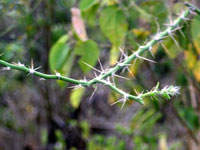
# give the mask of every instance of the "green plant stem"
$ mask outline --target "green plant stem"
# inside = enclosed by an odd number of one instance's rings
[[[45,74],[37,71],[34,71],[34,73],[31,73],[34,75],[44,79],[54,79],[61,80],[67,82],[73,83],[76,84],[80,84],[84,86],[87,85],[85,81],[78,80],[63,76],[57,77],[59,76],[49,74]],[[0,60],[0,64],[4,66],[9,67],[9,68],[21,71],[28,73],[30,73],[30,68],[23,66],[18,65],[16,64],[12,64],[2,60]]]
[[[185,3],[185,5],[189,7],[185,12],[174,21],[174,24],[165,29],[163,32],[161,32],[158,34],[150,41],[145,45],[144,46],[140,46],[138,50],[128,57],[122,63],[118,64],[114,67],[110,69],[109,70],[109,71],[105,73],[98,77],[100,79],[104,79],[109,76],[111,76],[111,75],[124,67],[125,67],[133,60],[137,58],[137,55],[141,55],[144,51],[149,50],[154,45],[159,42],[167,36],[169,35],[169,32],[171,32],[176,29],[181,22],[185,20],[183,19],[188,17],[187,16],[190,14],[190,10],[197,12],[200,12],[200,9],[199,9],[195,7],[191,4],[189,3]],[[88,84],[88,86],[95,83],[95,77],[94,79],[89,81]]]
[[[188,8],[189,7],[194,11],[200,15],[200,9],[191,4],[187,2],[185,2],[185,4]]]
[[[109,70],[109,71],[105,73],[98,77],[100,79],[104,79],[109,76],[111,76],[111,75],[124,67],[125,67],[133,60],[137,58],[137,55],[141,55],[144,51],[148,50],[155,44],[159,42],[168,35],[169,35],[169,32],[171,32],[175,29],[177,28],[177,27],[184,19],[185,18],[189,15],[189,9],[185,11],[182,16],[181,16],[175,20],[173,25],[168,27],[166,30],[156,35],[156,38],[154,38],[145,45],[140,47],[139,48],[138,50],[131,55],[125,59],[125,61],[119,64],[118,64],[114,67],[110,69]],[[95,82],[95,77],[94,79],[88,82],[88,85],[94,84]]]
[[[82,80],[78,80],[67,77],[60,75],[60,76],[48,74],[40,73],[42,72],[35,71],[32,73],[30,73],[30,68],[23,66],[21,66],[17,64],[12,64],[2,60],[0,60],[0,64],[10,68],[7,70],[12,69],[22,71],[28,74],[32,74],[41,78],[46,79],[52,79],[61,80],[63,81],[72,83],[84,86],[84,87],[88,86],[87,83],[87,81]],[[96,83],[100,83],[106,85],[113,90],[119,94],[123,96],[126,95],[127,95],[127,98],[132,99],[137,101],[141,104],[143,104],[143,103],[142,99],[139,98],[135,96],[128,94],[127,93],[123,91],[111,84],[103,80],[100,80],[96,79]]]
[[[126,58],[123,62],[117,64],[115,67],[111,68],[106,72],[101,74],[97,77],[88,81],[84,80],[78,80],[67,77],[60,75],[56,75],[46,74],[39,72],[35,70],[31,72],[30,68],[26,67],[27,66],[22,66],[18,64],[12,64],[2,60],[0,60],[0,64],[9,68],[6,69],[13,69],[25,72],[39,77],[45,79],[50,79],[61,80],[63,81],[72,83],[83,86],[83,87],[87,87],[92,85],[98,83],[104,84],[117,93],[128,99],[135,100],[141,104],[144,104],[142,98],[146,97],[147,96],[151,96],[159,94],[163,91],[153,91],[142,94],[138,96],[134,96],[127,93],[116,87],[116,86],[105,80],[107,77],[111,76],[117,72],[119,70],[127,66],[131,61],[135,59],[145,51],[151,49],[153,45],[159,42],[174,31],[184,19],[185,18],[190,14],[190,10],[195,11],[199,13],[200,11],[199,9],[190,4],[186,3],[186,5],[190,7],[180,16],[173,22],[173,24],[166,28],[166,30],[155,35],[151,41],[149,41],[146,45],[142,46],[139,47],[138,50],[131,55]]]
[[[101,83],[108,86],[109,88],[121,95],[128,99],[131,99],[136,101],[140,103],[140,104],[144,104],[143,100],[138,96],[134,96],[129,94],[118,88],[110,83],[105,81],[106,80],[97,80],[98,83]]]
[[[162,95],[162,92],[160,91],[151,91],[146,93],[145,93],[140,96],[142,98],[151,96],[155,96]]]

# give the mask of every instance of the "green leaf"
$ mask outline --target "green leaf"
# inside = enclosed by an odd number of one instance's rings
[[[178,3],[174,3],[172,6],[173,11],[175,14],[179,14],[185,6],[183,2],[176,2]]]
[[[199,28],[200,20],[200,16],[195,16],[195,17],[192,21],[191,27],[191,31],[194,42],[194,45],[198,53],[200,54],[200,32]]]
[[[68,37],[69,36],[65,35],[60,38],[59,39],[52,47],[50,51],[49,58],[49,63],[51,71],[54,72],[56,70],[60,70],[65,62],[65,60],[69,53],[69,47],[66,43],[68,39]]]
[[[61,70],[59,71],[63,74],[62,75],[66,76],[70,76],[69,75],[71,71],[71,67],[72,68],[74,62],[75,56],[74,52],[70,52],[66,60],[66,61],[63,66]],[[66,84],[66,82],[58,80],[59,85],[62,87],[64,87]]]
[[[8,43],[1,42],[0,45],[0,54],[4,54],[0,56],[0,58],[7,61],[11,61],[11,59],[16,58],[18,59],[22,56],[20,55],[21,53],[24,49],[23,45],[22,44],[22,43],[15,41]]]
[[[47,130],[44,128],[42,128],[41,130],[41,134],[40,138],[41,136],[41,141],[42,145],[45,145],[47,143],[48,135]]]
[[[200,35],[199,25],[200,23],[200,16],[195,16],[195,17],[192,21],[191,27],[191,31],[193,38],[193,39],[197,39]]]
[[[88,9],[94,5],[97,1],[98,0],[81,0],[80,3],[80,7],[81,11]]]
[[[101,4],[97,3],[95,4],[91,7],[86,10],[85,9],[82,13],[84,19],[88,24],[89,25],[93,27],[94,26],[97,24],[97,11],[100,5]]]
[[[110,64],[112,65],[116,64],[117,61],[119,56],[120,52],[118,47],[112,46],[110,53]]]
[[[64,139],[64,137],[61,131],[62,130],[56,130],[55,133],[56,138],[57,142],[57,145],[55,145],[55,150],[61,150],[65,149],[66,145],[66,143]]]
[[[117,47],[121,45],[123,43],[126,32],[127,32],[128,26],[127,22],[122,10],[120,10],[117,6],[113,5],[115,6],[109,6],[105,8],[101,11],[100,18],[100,27],[103,32],[108,39],[109,39],[111,43]]]
[[[200,61],[197,61],[194,67],[193,72],[194,75],[197,81],[200,82]]]
[[[73,90],[70,96],[70,101],[71,105],[75,108],[78,108],[80,104],[81,99],[85,91],[85,89],[84,88],[80,88],[76,90]]]
[[[88,122],[86,121],[81,121],[80,124],[80,126],[82,130],[82,135],[86,140],[88,138],[90,134],[89,135],[90,131],[90,127]]]
[[[194,131],[198,129],[199,129],[199,125],[200,125],[199,123],[198,116],[193,108],[189,107],[184,107],[181,105],[177,105],[176,108],[180,116],[185,122],[187,125],[187,127]]]
[[[49,63],[50,69],[52,73],[56,73],[54,72],[57,71],[63,75],[66,76],[70,75],[69,74],[71,69],[70,69],[73,63],[74,58],[74,54],[70,51],[70,48],[67,43],[68,37],[67,35],[63,35],[63,36],[59,38],[57,42],[53,45],[50,51],[49,58]],[[58,81],[58,82],[61,87],[65,85],[66,83],[62,81]]]
[[[155,88],[155,90],[158,90],[160,83],[158,81]]]
[[[152,20],[153,16],[152,17],[151,13],[146,12],[145,9],[144,9],[140,7],[134,2],[132,2],[133,8],[133,9],[139,13],[141,17],[142,18],[146,21],[150,22]]]
[[[177,46],[174,42],[172,38],[168,38],[168,39],[164,41],[165,48],[164,46],[163,48],[164,50],[168,56],[172,59],[176,58],[176,57],[183,49],[182,48]]]
[[[164,98],[169,99],[170,99],[170,98],[169,94],[168,94],[164,92],[162,95]]]
[[[79,59],[79,64],[84,73],[90,72],[91,68],[84,63],[86,63],[92,66],[95,66],[99,56],[99,50],[97,45],[93,40],[89,40],[85,42],[81,42],[77,43],[76,47],[75,48],[75,52],[76,54],[81,56],[80,61]]]
[[[184,55],[186,64],[189,69],[193,69],[195,65],[197,62],[197,56],[193,51],[192,47],[190,48],[189,46],[189,49],[185,51],[184,50]]]
[[[102,0],[102,5],[114,5],[119,2],[116,0]]]
[[[149,1],[145,1],[140,4],[141,8],[141,9],[145,9],[142,11],[144,11],[148,14],[151,14],[148,18],[146,17],[142,14],[140,15],[146,20],[152,23],[154,23],[151,25],[155,26],[157,25],[154,25],[155,21],[152,21],[152,19],[156,18],[156,20],[157,20],[159,24],[163,24],[166,20],[167,15],[168,17],[168,12],[167,8],[163,2],[164,1],[154,0],[147,0]],[[157,30],[157,27],[156,28]]]

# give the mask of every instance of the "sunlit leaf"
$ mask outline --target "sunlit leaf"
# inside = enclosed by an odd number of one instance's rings
[[[135,27],[132,31],[137,38],[142,39],[146,38],[149,34],[150,36],[150,32],[144,29],[145,28],[141,28],[135,29]]]
[[[197,59],[197,58],[193,51],[191,50],[193,49],[188,49],[190,50],[184,51],[185,60],[187,65],[189,69],[193,69],[194,65],[195,66]]]
[[[116,64],[117,61],[119,56],[120,52],[118,47],[112,46],[110,53],[110,64],[112,65]]]
[[[163,135],[160,135],[159,142],[159,149],[162,150],[168,150],[167,141],[166,135],[165,134],[161,134]]]
[[[197,62],[194,67],[193,72],[196,79],[196,80],[200,82],[200,61],[197,61]]]
[[[200,35],[198,38],[194,39],[194,45],[199,55],[200,55],[200,41],[199,43],[200,39]]]
[[[131,72],[131,73],[127,74],[130,76],[133,76],[131,74],[132,72],[133,75],[137,75],[136,74],[139,68],[141,63],[142,63],[142,60],[136,60],[138,61],[133,61],[131,66],[129,68]]]
[[[112,92],[109,92],[108,98],[108,102],[109,104],[113,104],[116,100],[116,99],[120,98],[116,96],[118,96],[115,92],[111,91]]]
[[[183,2],[177,2],[172,5],[174,13],[179,14],[181,13],[179,12],[183,12],[182,11],[185,6]]]
[[[71,105],[75,108],[78,108],[80,104],[80,102],[85,90],[84,88],[78,88],[80,89],[73,90],[70,96],[70,101]]]
[[[105,5],[115,5],[117,2],[117,0],[102,0],[102,4]]]

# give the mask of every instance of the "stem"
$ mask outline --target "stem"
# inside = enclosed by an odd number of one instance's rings
[[[185,2],[185,5],[190,8],[194,11],[200,15],[200,9],[191,4],[187,2]]]
[[[32,72],[33,75],[46,79],[52,79],[61,80],[67,82],[68,82],[76,84],[80,84],[84,86],[88,85],[87,84],[85,81],[73,79],[68,77],[62,76],[62,75],[59,77],[55,75],[47,74],[36,71],[35,70],[33,74]],[[2,60],[0,60],[0,64],[10,68],[11,69],[22,71],[26,73],[30,73],[30,68],[23,66],[18,65],[16,64],[12,64]]]
[[[166,30],[156,35],[156,37],[155,37],[145,45],[144,46],[140,46],[138,50],[128,57],[122,63],[118,64],[114,67],[110,69],[109,70],[109,71],[103,74],[98,77],[100,79],[104,79],[109,76],[111,76],[111,75],[127,65],[128,64],[133,60],[137,58],[137,55],[141,55],[144,51],[148,50],[155,44],[159,42],[163,39],[168,35],[169,35],[169,32],[171,32],[176,29],[176,28],[184,19],[184,18],[188,16],[190,11],[189,10],[189,9],[185,11],[182,16],[181,16],[175,20],[173,25],[168,27],[167,29],[166,27]],[[88,85],[94,84],[96,79],[94,77],[94,79],[89,81]]]
[[[162,92],[160,91],[152,91],[145,93],[140,96],[142,98],[151,96],[162,95]]]
[[[98,83],[101,83],[108,86],[108,87],[116,92],[121,95],[128,99],[131,99],[136,101],[143,105],[144,103],[142,99],[138,96],[134,96],[129,94],[118,88],[110,83],[109,83],[104,80],[97,80]]]
[[[118,88],[114,85],[104,79],[106,78],[113,75],[119,70],[127,66],[129,63],[147,50],[150,50],[154,44],[158,43],[169,35],[176,30],[180,23],[185,20],[185,18],[189,15],[191,10],[196,12],[200,15],[200,9],[199,9],[188,3],[184,4],[189,7],[186,11],[182,14],[169,26],[163,31],[155,35],[152,40],[147,43],[146,45],[142,46],[139,47],[138,50],[131,55],[126,58],[123,62],[117,64],[115,67],[111,68],[106,72],[101,74],[97,77],[88,81],[84,80],[78,80],[63,76],[59,74],[54,75],[50,74],[47,74],[36,71],[36,69],[23,66],[19,64],[12,64],[2,60],[0,60],[0,64],[4,66],[8,67],[7,70],[12,69],[18,70],[27,73],[46,79],[50,79],[61,80],[63,81],[72,83],[86,87],[99,83],[104,84],[117,93],[121,95],[126,99],[129,99],[134,100],[140,103],[140,104],[144,104],[142,97],[143,98],[149,96],[161,95],[164,94],[162,89],[161,91],[156,90],[145,93],[138,96],[133,96]]]

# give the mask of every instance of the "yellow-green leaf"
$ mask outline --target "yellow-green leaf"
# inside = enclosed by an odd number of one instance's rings
[[[85,89],[84,88],[80,88],[76,90],[73,90],[70,96],[70,101],[71,105],[75,108],[78,108],[80,104],[81,99],[85,91]]]
[[[197,58],[193,51],[191,50],[193,49],[188,49],[190,50],[184,51],[185,60],[187,65],[189,69],[193,69],[196,63],[197,59]]]
[[[197,17],[196,15],[192,21],[191,26],[191,31],[194,42],[194,45],[198,53],[200,54],[200,32],[199,28],[200,20],[200,16],[197,15]]]
[[[110,52],[110,64],[112,65],[116,64],[117,61],[119,57],[120,52],[118,47],[116,47],[113,45]]]
[[[163,47],[168,56],[172,59],[176,58],[176,57],[182,50],[182,48],[177,46],[173,40],[172,38],[168,38],[164,43],[164,47]]]
[[[200,82],[200,61],[197,61],[197,62],[194,67],[193,72],[195,77],[198,82]]]
[[[150,35],[150,31],[146,30],[143,28],[140,28],[136,29],[132,29],[132,31],[137,38],[141,39],[148,38],[146,37]]]

